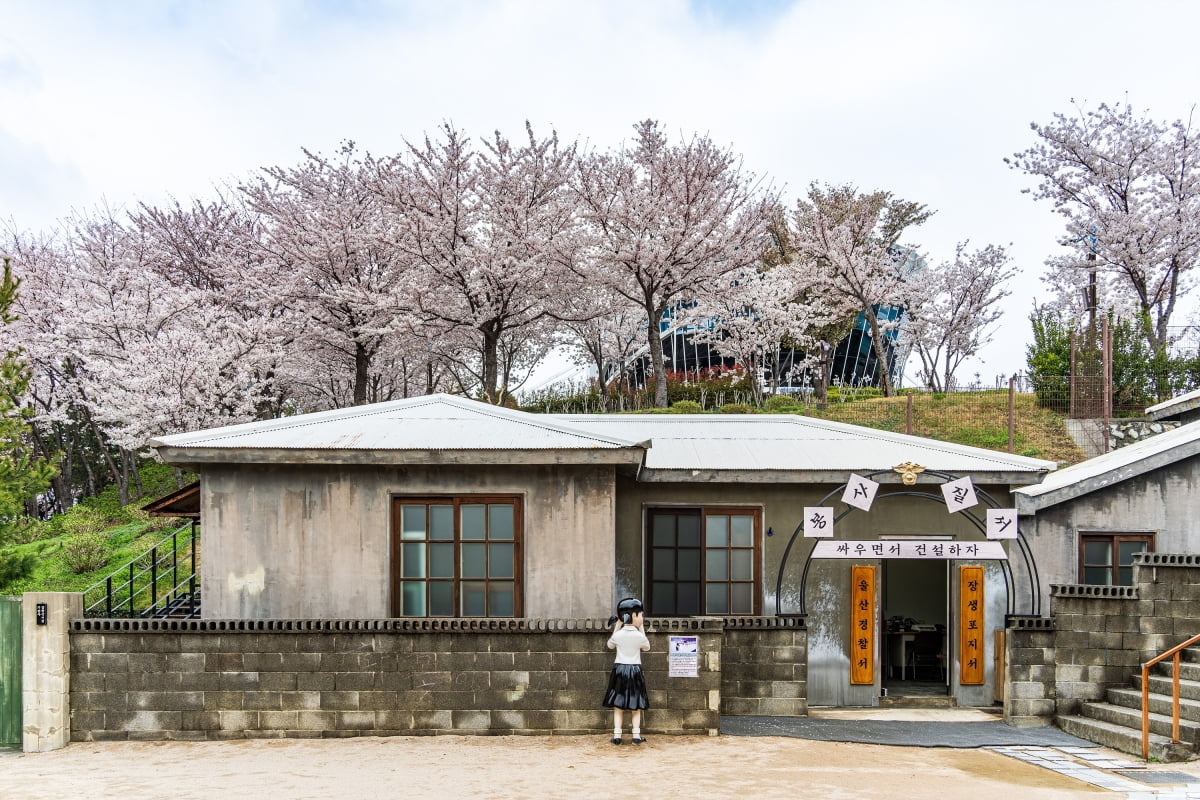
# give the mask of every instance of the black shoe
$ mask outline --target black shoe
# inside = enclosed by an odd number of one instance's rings
[[[611,741],[613,745],[621,745],[623,740],[619,737],[613,737]],[[637,741],[636,739],[635,742]]]
[[[632,740],[633,744],[640,745],[646,742],[646,739],[641,737],[634,737]]]

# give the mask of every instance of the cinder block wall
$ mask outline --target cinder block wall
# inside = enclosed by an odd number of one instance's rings
[[[1051,617],[1046,621],[1014,619],[1007,630],[1005,719],[1012,724],[1049,724],[1054,715],[1077,714],[1083,702],[1104,699],[1109,688],[1128,687],[1142,663],[1200,633],[1200,554],[1145,553],[1134,556],[1133,586],[1059,585],[1051,586]]]
[[[1011,619],[1005,637],[1005,691],[1003,709],[1005,722],[1016,727],[1037,727],[1049,724],[1055,712],[1055,631],[1051,620],[1047,618],[1022,618]]]
[[[722,651],[721,678],[721,713],[729,715],[807,716],[807,632],[800,618],[733,618],[726,621],[725,639]]]
[[[611,730],[611,712],[600,705],[613,657],[605,645],[609,632],[596,620],[507,620],[231,621],[75,620],[71,637],[71,716],[73,740],[136,739],[197,739],[377,735],[602,733]],[[643,656],[651,704],[642,727],[648,733],[715,734],[720,726],[723,620],[651,620],[647,627],[653,650]],[[668,638],[671,633],[699,636],[698,678],[669,677]]]

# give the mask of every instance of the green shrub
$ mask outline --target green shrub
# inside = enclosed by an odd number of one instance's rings
[[[794,410],[797,406],[794,400],[791,396],[784,394],[778,394],[766,398],[763,406],[765,411],[775,411]]]
[[[71,536],[64,541],[61,551],[61,557],[64,565],[71,573],[78,574],[96,570],[106,565],[110,551],[110,542],[102,532],[83,532]]]
[[[700,403],[689,400],[679,400],[672,403],[670,407],[673,413],[682,414],[696,414],[703,413],[703,408]]]
[[[102,532],[108,527],[109,516],[101,511],[90,506],[76,505],[63,514],[55,518],[56,526],[60,534],[69,537]]]
[[[754,412],[754,410],[750,405],[743,403],[727,403],[719,409],[720,413],[725,414],[749,414]]]

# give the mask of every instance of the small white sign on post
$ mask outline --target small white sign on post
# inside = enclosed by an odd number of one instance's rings
[[[1018,534],[1017,511],[1014,507],[1007,509],[987,509],[986,533],[988,540],[1009,539],[1016,539]]]
[[[803,530],[805,538],[828,538],[833,536],[834,518],[834,509],[830,507],[804,507]]]
[[[846,504],[865,511],[869,511],[879,486],[877,482],[852,473],[841,498]]]
[[[698,677],[698,636],[669,636],[668,664],[669,668],[669,677],[694,678]]]
[[[942,484],[941,487],[949,513],[953,513],[975,506],[978,501],[970,477],[965,477]]]

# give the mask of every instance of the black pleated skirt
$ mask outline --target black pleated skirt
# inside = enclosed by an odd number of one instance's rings
[[[603,707],[639,710],[648,709],[648,698],[646,686],[641,666],[636,664],[614,664],[603,700]]]

